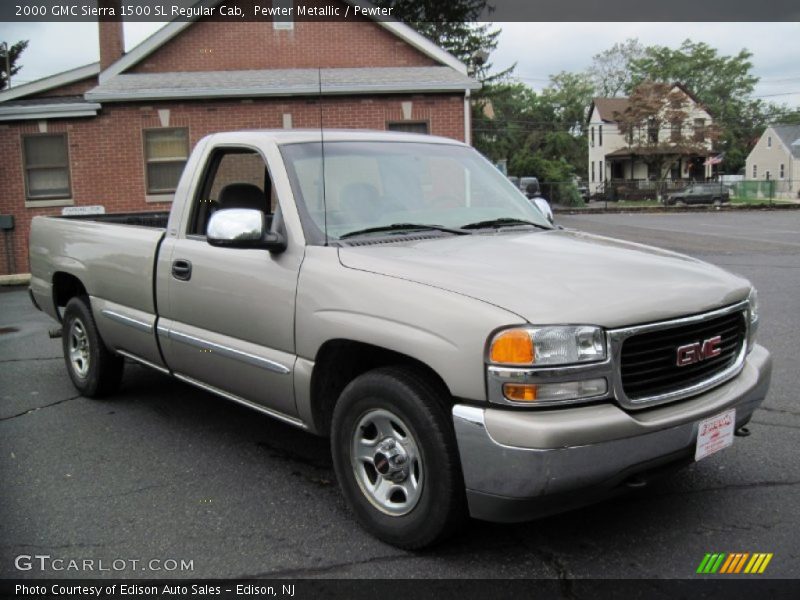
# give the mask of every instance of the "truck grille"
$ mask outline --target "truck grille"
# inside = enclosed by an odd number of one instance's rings
[[[745,342],[746,328],[744,313],[740,311],[698,322],[636,334],[623,340],[620,357],[622,388],[628,399],[634,401],[679,391],[710,380],[730,367],[736,362]],[[677,366],[677,349],[681,346],[710,339],[718,335],[722,338],[719,355],[684,366]]]

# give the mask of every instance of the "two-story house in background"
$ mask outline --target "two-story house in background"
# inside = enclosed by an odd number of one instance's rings
[[[594,98],[588,112],[588,180],[590,195],[594,197],[604,194],[613,186],[615,191],[629,191],[628,197],[645,197],[661,181],[665,189],[678,187],[692,181],[702,181],[712,177],[714,161],[708,159],[712,154],[712,144],[706,133],[713,124],[712,116],[683,85],[676,83],[669,88],[670,97],[680,97],[684,104],[682,122],[659,127],[645,126],[639,135],[651,143],[647,147],[637,140],[632,132],[623,132],[622,122],[632,109],[629,97]],[[658,169],[654,169],[652,160],[648,153],[659,152],[669,156]],[[689,151],[684,145],[680,150],[675,150],[686,138],[695,142]],[[670,110],[667,101],[663,110]]]

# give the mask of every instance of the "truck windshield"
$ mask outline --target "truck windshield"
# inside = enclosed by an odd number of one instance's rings
[[[529,222],[537,227],[552,228],[548,221],[528,199],[492,165],[471,148],[456,145],[410,142],[324,142],[324,167],[321,144],[315,142],[283,145],[281,149],[304,225],[306,235],[311,243],[323,243],[326,229],[328,240],[373,235],[400,235],[424,229],[456,230],[468,225],[483,222]],[[421,226],[404,228],[399,224],[413,224]]]

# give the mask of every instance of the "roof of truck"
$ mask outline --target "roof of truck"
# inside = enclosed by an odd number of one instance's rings
[[[391,131],[344,129],[251,129],[247,130],[224,132],[211,134],[207,137],[213,140],[220,138],[242,142],[259,140],[266,136],[279,145],[298,143],[319,142],[321,138],[325,142],[358,141],[373,141],[382,142],[386,141],[413,142],[460,145],[466,145],[454,139],[424,134]]]

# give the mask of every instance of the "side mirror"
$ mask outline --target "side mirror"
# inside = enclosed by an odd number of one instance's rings
[[[283,252],[286,248],[286,240],[280,233],[267,231],[264,213],[258,210],[233,208],[217,211],[210,218],[207,229],[207,240],[210,245],[215,246],[243,248],[258,248],[267,250],[274,253]]]
[[[551,224],[554,224],[554,216],[551,208],[547,200],[541,197],[536,197],[530,200],[535,206],[547,219]]]

